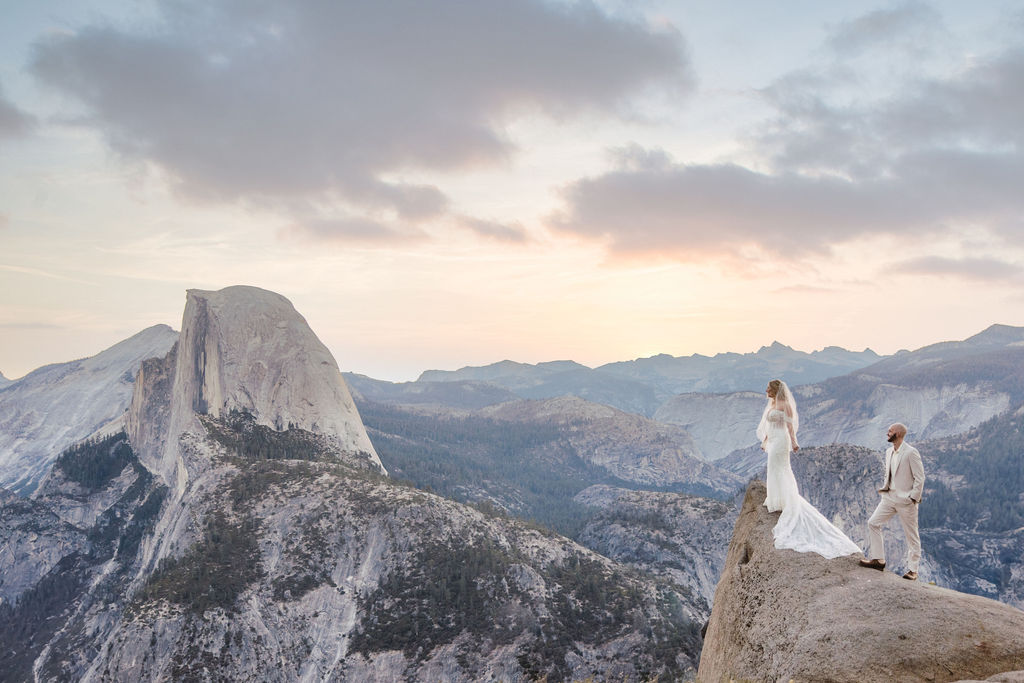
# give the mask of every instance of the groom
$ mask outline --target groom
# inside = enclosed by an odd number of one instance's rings
[[[908,544],[908,555],[909,569],[903,578],[916,581],[921,554],[921,545],[918,527],[918,505],[921,500],[925,477],[922,460],[919,451],[904,440],[908,430],[903,424],[895,423],[888,428],[887,440],[892,444],[887,451],[885,461],[885,483],[879,490],[881,500],[868,522],[870,547],[869,558],[859,561],[862,566],[883,570],[886,564],[882,528],[893,516],[898,515]]]

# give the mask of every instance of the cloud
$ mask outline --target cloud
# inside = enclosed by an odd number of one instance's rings
[[[181,193],[197,199],[228,202],[270,198],[333,201],[349,209],[416,221],[443,214],[448,200],[438,188],[395,180],[405,171],[448,170],[503,162],[516,146],[506,135],[506,124],[525,113],[567,117],[582,112],[618,113],[631,96],[652,85],[689,88],[689,67],[680,35],[609,17],[589,1],[568,4],[530,0],[497,0],[485,2],[386,0],[365,3],[307,0],[294,3],[166,0],[160,26],[132,31],[94,24],[69,35],[50,36],[37,43],[32,68],[37,78],[78,101],[85,109],[81,122],[102,132],[110,146],[129,159],[153,162],[168,173]]]
[[[609,155],[614,166],[620,170],[641,172],[668,170],[672,163],[671,158],[668,153],[662,150],[644,148],[634,142],[627,145],[609,150]]]
[[[346,217],[342,218],[307,218],[292,224],[282,230],[282,236],[303,241],[378,244],[415,241],[426,238],[426,234],[416,228],[398,228],[376,221],[359,217]]]
[[[962,258],[958,259],[934,256],[927,256],[906,261],[896,266],[900,271],[927,275],[942,276],[952,275],[974,280],[989,281],[1003,281],[1011,279],[1017,279],[1024,275],[1024,267],[1014,263],[992,258]]]
[[[93,285],[94,283],[81,279],[47,271],[35,268],[0,263],[0,271],[3,271],[52,279],[68,281],[83,284]]]
[[[29,133],[35,125],[34,117],[26,113],[5,98],[2,87],[0,87],[0,139],[21,137]]]
[[[610,171],[570,183],[562,189],[563,208],[550,218],[554,228],[604,241],[615,254],[668,253],[677,259],[692,260],[756,253],[795,258],[828,253],[837,245],[874,235],[955,237],[966,226],[986,232],[1009,245],[1024,245],[1019,227],[1024,219],[1024,197],[1018,187],[1024,173],[1024,50],[1013,49],[974,59],[971,66],[942,77],[921,77],[873,100],[840,96],[856,77],[843,76],[843,68],[829,67],[818,73],[803,71],[788,74],[760,93],[777,112],[751,139],[746,157],[760,159],[757,169],[739,164],[684,164],[668,159],[661,150],[613,150]],[[905,5],[900,16],[876,16],[843,26],[832,42],[847,46],[876,20],[890,19],[895,27],[913,25],[913,17],[932,13],[918,5]]]
[[[859,234],[898,227],[920,220],[903,204],[896,189],[887,183],[854,183],[844,179],[758,173],[737,165],[678,165],[646,171],[623,170],[575,182],[562,193],[570,210],[552,217],[552,224],[563,230],[610,241],[611,249],[623,252],[670,251],[687,260],[698,260],[714,254],[737,255],[751,245],[780,256],[801,256],[827,250],[828,246]]]
[[[510,224],[469,217],[463,217],[460,224],[480,236],[510,243],[524,243],[528,240],[526,231],[519,224]]]
[[[1024,144],[1024,131],[1018,122],[1024,114],[1024,50],[1017,49],[997,54],[947,78],[928,78],[905,84],[898,93],[882,101],[830,102],[827,82],[795,76],[783,78],[762,93],[779,114],[758,136],[755,143],[777,168],[808,173],[831,172],[861,178],[892,174],[907,158],[950,151],[1019,155]]]
[[[0,322],[0,329],[9,330],[39,330],[64,329],[64,326],[45,322]]]
[[[906,2],[894,7],[876,10],[833,26],[825,44],[830,49],[843,56],[856,56],[879,46],[919,49],[928,42],[933,33],[942,32],[944,28],[941,16],[933,7],[919,2]]]

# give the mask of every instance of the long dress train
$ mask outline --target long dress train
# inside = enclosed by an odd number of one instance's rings
[[[827,558],[833,558],[862,552],[860,548],[811,504],[799,494],[798,486],[790,464],[791,441],[785,425],[785,414],[778,410],[770,410],[768,416],[767,435],[764,442],[767,453],[766,499],[765,504],[769,511],[783,510],[773,531],[775,548],[795,550],[801,552],[815,552]]]

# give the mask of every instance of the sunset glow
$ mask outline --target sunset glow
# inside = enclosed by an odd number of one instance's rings
[[[166,3],[95,0],[87,2],[18,3],[0,30],[0,372],[12,380],[43,364],[89,356],[156,322],[179,327],[185,289],[252,284],[287,296],[346,369],[388,380],[413,380],[423,370],[494,362],[572,359],[591,366],[651,355],[753,351],[776,340],[807,352],[830,344],[885,353],[971,335],[994,323],[1024,325],[1024,13],[1012,3],[809,3],[780,10],[755,3],[431,2]]]

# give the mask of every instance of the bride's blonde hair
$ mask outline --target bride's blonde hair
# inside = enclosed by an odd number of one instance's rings
[[[789,388],[781,379],[773,379],[767,384],[770,391],[770,399],[774,400],[776,404],[780,409],[784,409],[793,427],[794,433],[799,429],[799,417],[794,397]],[[766,410],[772,406],[772,401],[770,400]]]

